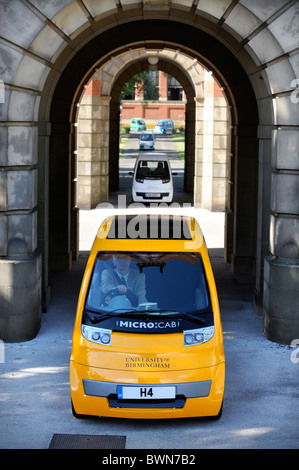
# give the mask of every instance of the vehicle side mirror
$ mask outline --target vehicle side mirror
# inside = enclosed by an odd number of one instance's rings
[[[134,172],[133,171],[129,171],[128,174],[130,175],[134,175]]]
[[[177,172],[172,172],[172,176],[177,176]]]

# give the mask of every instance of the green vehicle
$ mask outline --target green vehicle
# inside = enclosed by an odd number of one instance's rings
[[[133,131],[141,131],[146,130],[146,125],[143,119],[139,118],[132,118],[131,121],[130,126],[130,130]]]

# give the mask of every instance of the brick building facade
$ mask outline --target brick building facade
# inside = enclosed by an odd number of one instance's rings
[[[143,92],[136,88],[135,93],[135,99],[127,100],[122,100],[120,111],[120,123],[126,125],[130,123],[131,118],[136,117],[144,119],[149,126],[155,125],[157,121],[164,119],[170,119],[174,121],[177,126],[185,126],[185,94],[183,90],[181,100],[171,100],[168,96],[168,75],[159,70],[159,101],[154,101],[144,100]],[[209,97],[224,98],[221,89],[215,80],[207,80],[205,83],[205,98]],[[101,96],[102,90],[102,84],[100,79],[92,79],[86,87],[85,92],[85,96]]]
[[[159,70],[159,101],[150,101],[144,100],[143,93],[140,93],[136,88],[134,100],[123,100],[122,102],[120,118],[122,124],[128,124],[133,117],[139,117],[144,119],[148,125],[153,125],[158,121],[162,119],[171,119],[175,121],[176,125],[185,125],[185,97],[183,92],[182,100],[168,100],[168,75]]]

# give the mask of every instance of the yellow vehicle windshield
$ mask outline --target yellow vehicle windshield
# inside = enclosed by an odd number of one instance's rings
[[[171,252],[99,252],[96,259],[85,306],[82,322],[88,324],[98,324],[102,327],[117,330],[119,326],[130,328],[129,321],[119,322],[120,318],[142,319],[146,317],[151,320],[152,325],[158,324],[158,320],[173,319],[169,323],[169,328],[164,328],[162,332],[176,331],[193,327],[208,326],[213,325],[213,316],[209,292],[203,265],[200,253],[196,252],[175,253]],[[140,328],[135,328],[134,332],[149,330],[142,321]],[[161,328],[156,330],[153,326],[152,332],[160,333]]]

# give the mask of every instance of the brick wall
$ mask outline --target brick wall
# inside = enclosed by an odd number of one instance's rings
[[[88,85],[86,85],[85,90],[85,94],[88,95],[97,95],[101,96],[102,90],[102,81],[97,79],[94,79],[90,81]]]
[[[161,101],[149,102],[142,101],[142,96],[140,95],[136,97],[136,101],[128,100],[122,102],[122,107],[120,115],[121,124],[128,124],[133,117],[140,117],[147,121],[148,124],[153,124],[162,119],[173,119],[177,125],[183,125],[185,121],[185,105],[184,101],[167,101],[167,77],[160,71],[160,97]],[[205,97],[211,96],[218,97],[223,97],[222,91],[215,80],[211,79],[205,82]],[[101,96],[102,90],[102,84],[101,80],[95,79],[89,82],[85,89],[85,94],[94,96],[96,95]]]
[[[150,103],[126,101],[122,102],[122,103],[122,108],[120,118],[122,123],[126,124],[130,119],[134,117],[138,117],[142,118],[150,123],[155,123],[162,119],[170,119],[174,120],[178,124],[185,123],[185,103],[176,101],[177,102],[161,102],[163,103],[156,102]]]

